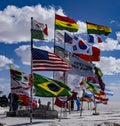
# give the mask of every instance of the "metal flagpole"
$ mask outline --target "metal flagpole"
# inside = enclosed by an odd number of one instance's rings
[[[30,124],[32,124],[32,118],[33,114],[32,116],[33,109],[32,105],[33,95],[33,84],[31,83],[30,96]],[[33,74],[32,67],[32,54],[33,42],[32,33],[31,36],[31,77],[30,75],[31,82],[33,82],[32,79]],[[31,17],[31,27],[33,22],[33,17]],[[31,29],[31,34],[32,32],[32,27]]]
[[[54,54],[55,52],[55,17],[54,19]],[[54,110],[54,96],[52,99],[52,110]],[[53,80],[54,78],[54,71],[53,73]],[[55,14],[56,16],[56,13]]]
[[[12,92],[12,88],[11,91],[8,97],[9,97],[10,101],[10,112],[14,111],[13,110],[12,101],[13,103],[13,99],[12,95],[13,97]],[[12,83],[12,77],[11,79],[11,85]],[[10,78],[11,76],[11,71],[10,73]],[[10,67],[11,69],[11,64]]]
[[[92,114],[97,115],[99,114],[95,111],[97,111],[97,105],[95,100],[95,96],[94,89],[93,90],[93,94],[94,100],[95,112],[95,113]],[[88,31],[87,33],[87,39],[88,37]],[[92,63],[92,61],[89,62]],[[88,30],[88,25],[87,28]],[[86,22],[87,22],[87,21],[86,20]],[[89,42],[89,41],[88,40],[88,42]]]
[[[83,106],[83,104],[84,100],[83,102],[84,94],[85,90],[83,88],[82,99],[80,111],[80,116],[82,116]]]

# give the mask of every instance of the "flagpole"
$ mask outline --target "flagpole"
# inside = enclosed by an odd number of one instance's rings
[[[54,18],[54,51],[53,51],[55,55],[55,16]],[[52,110],[54,110],[54,96],[52,99]],[[54,71],[53,73],[53,80],[54,78]],[[56,13],[55,14],[56,16]]]
[[[31,97],[30,102],[30,124],[32,124],[32,118],[33,114],[32,116],[33,110],[32,104],[33,96],[33,83],[31,84],[30,95],[30,99]],[[31,36],[31,77],[30,75],[31,82],[33,82],[32,79],[33,72],[32,69],[32,54],[33,42],[32,33]],[[33,17],[31,17],[31,27],[33,22]],[[31,34],[32,32],[32,27],[31,29]]]
[[[94,103],[95,109],[95,113],[93,114],[97,114],[97,113],[96,110],[97,112],[96,108],[97,110],[97,105],[95,99],[94,89],[93,91]],[[87,39],[88,37],[88,30],[87,31]],[[90,57],[90,59],[91,64],[92,62]],[[87,24],[87,29],[88,29],[88,25]],[[87,23],[87,21],[85,22]],[[89,41],[88,40],[88,42],[89,42]]]
[[[82,99],[82,100],[80,112],[80,116],[82,116],[83,108],[83,104],[84,100],[83,102],[84,94],[85,90],[83,88]]]
[[[8,96],[10,99],[10,109],[9,109],[11,113],[13,110],[13,106],[12,105],[13,99],[12,95],[13,97],[12,92],[12,88],[11,91],[9,95],[10,95],[10,97]],[[11,85],[12,83],[12,77],[11,79]],[[11,77],[11,73],[10,71],[10,75]],[[11,64],[10,67],[11,69]]]

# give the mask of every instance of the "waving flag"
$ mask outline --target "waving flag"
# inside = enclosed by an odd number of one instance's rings
[[[96,47],[92,46],[92,55],[82,54],[75,54],[84,60],[87,61],[91,61],[89,62],[94,61],[100,61],[100,49]]]
[[[94,68],[96,76],[98,77],[102,77],[103,75],[103,74],[100,68],[96,67]]]
[[[105,91],[106,95],[113,96],[114,92],[113,91],[109,89],[105,89]]]
[[[69,105],[66,98],[64,97],[58,97],[55,99],[55,103],[54,104],[58,107],[63,108],[67,108],[68,110],[69,106]]]
[[[28,84],[28,75],[27,75],[21,71],[17,70],[15,70],[11,67],[10,67],[11,81],[11,89],[12,93],[18,94],[22,94],[29,95],[30,87]]]
[[[32,69],[34,71],[66,71],[71,69],[71,66],[66,63],[62,58],[54,54],[55,53],[47,52],[47,51],[34,48],[32,50],[32,58],[33,62]]]
[[[100,34],[98,35],[104,34],[106,36],[110,33],[112,32],[111,28],[109,28],[109,27],[96,24],[90,23],[91,22],[86,22],[87,26],[87,30],[88,34]]]
[[[34,78],[35,94],[36,96],[45,97],[51,97],[66,96],[70,96],[72,95],[69,87],[63,83],[60,82],[56,80],[51,79],[47,77],[39,75],[34,73]]]
[[[64,33],[61,32],[56,30],[55,33],[55,40],[58,44],[59,43],[63,44],[64,42]]]
[[[66,73],[71,74],[76,74],[86,77],[90,76],[94,76],[94,71],[93,73],[94,65],[91,63],[89,63],[83,60],[77,56],[73,54],[72,54],[70,58],[70,63],[72,67],[73,68]]]
[[[108,101],[109,99],[104,96],[100,95],[100,96],[95,95],[95,99],[97,100],[104,101]]]
[[[98,43],[102,43],[102,39],[100,37],[93,35],[88,35],[88,42],[92,44]]]
[[[66,78],[66,82],[69,87],[73,90],[77,92],[78,91],[80,91],[80,84],[83,78],[83,77],[77,74],[67,74],[66,72],[67,77]]]
[[[72,46],[72,52],[76,54],[83,54],[92,55],[92,45],[89,44],[83,40],[75,36],[74,35]]]
[[[55,54],[60,56],[61,57],[67,62],[69,62],[69,58],[71,53],[68,51],[59,46],[56,46],[55,44]]]
[[[93,83],[87,81],[87,83],[92,89],[96,89],[96,90],[100,89],[100,86]]]
[[[72,19],[68,17],[63,16],[56,14],[55,15],[55,29],[62,30],[66,30],[70,32],[77,32],[78,30],[78,25],[75,20]]]
[[[43,24],[39,22],[35,21],[37,20],[32,19],[31,22],[31,36],[32,38],[44,40],[45,38],[44,39],[45,36],[43,35],[48,35],[48,31],[47,24]]]
[[[72,44],[73,42],[73,37],[67,33],[65,32],[64,42],[68,44]]]

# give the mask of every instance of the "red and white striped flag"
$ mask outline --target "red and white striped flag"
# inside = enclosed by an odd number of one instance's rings
[[[53,53],[47,51],[34,48],[32,50],[32,59],[33,57],[32,61],[33,59],[32,70],[35,71],[66,71],[71,69],[71,66],[66,63],[61,57],[56,55]]]

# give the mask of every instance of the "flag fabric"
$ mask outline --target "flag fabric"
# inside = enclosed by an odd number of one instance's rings
[[[74,20],[71,18],[63,16],[56,14],[55,15],[55,29],[62,30],[66,30],[70,32],[77,32],[78,30],[78,25],[75,20]]]
[[[56,44],[54,50],[55,48],[55,54],[60,56],[61,57],[67,62],[69,62],[69,58],[71,54],[70,52],[66,50],[59,46],[56,46]]]
[[[73,38],[72,49],[72,53],[78,54],[82,54],[91,55],[93,54],[92,49],[92,45],[91,45],[80,38],[79,38],[75,36]]]
[[[45,35],[48,35],[48,31],[47,24],[43,24],[39,22],[35,21],[37,20],[32,19],[31,22],[31,38],[44,40],[45,39]]]
[[[75,54],[78,56],[82,59],[86,61],[92,62],[90,61],[96,61],[94,62],[100,61],[100,49],[96,47],[92,46],[92,55],[82,54]]]
[[[98,77],[99,84],[102,91],[103,90],[104,92],[105,88],[105,84],[102,79],[101,77]]]
[[[71,89],[66,85],[65,84],[53,79],[51,79],[47,77],[39,75],[35,73],[34,74],[34,81],[35,91],[35,95],[41,97],[52,97],[65,96],[69,96],[73,95],[71,93]]]
[[[109,89],[105,89],[105,91],[106,95],[113,96],[113,94],[114,94],[112,90]]]
[[[70,56],[70,64],[72,67],[73,68],[66,73],[71,74],[76,74],[86,77],[90,76],[94,76],[94,71],[93,73],[94,65],[95,64],[89,63],[83,60],[77,56],[73,54]]]
[[[67,74],[66,72],[66,83],[71,89],[72,90],[76,91],[74,92],[79,92],[81,88],[80,83],[82,82],[83,78],[83,77],[77,74]]]
[[[87,77],[87,81],[94,83],[99,84],[98,77],[96,75],[93,77]]]
[[[55,32],[55,41],[56,43],[60,43],[63,44],[64,42],[64,33],[57,30]]]
[[[92,98],[93,96],[93,92],[89,90],[85,90],[83,93],[83,96],[86,98]]]
[[[92,100],[92,99],[87,97],[84,97],[80,98],[80,101],[89,102],[93,101]]]
[[[21,105],[26,106],[30,106],[31,102],[30,104],[31,100],[29,99],[32,99],[28,96],[23,94],[16,95],[18,96],[18,103]],[[32,102],[32,106],[33,108],[37,108],[38,106],[37,101],[33,99]]]
[[[67,108],[68,110],[69,106],[69,105],[65,97],[56,97],[55,102],[54,104],[58,107],[63,108]]]
[[[102,77],[103,75],[103,74],[100,68],[96,67],[94,68],[96,76],[98,77]]]
[[[96,100],[104,101],[108,101],[109,99],[100,95],[101,96],[94,95],[96,96],[94,96]]]
[[[89,86],[94,90],[96,90],[100,89],[100,86],[90,82],[86,81]]]
[[[96,76],[87,78],[87,81],[91,83],[93,83],[99,85],[102,91],[106,90],[105,89],[105,84],[102,79],[102,78],[95,75]]]
[[[43,50],[38,49],[36,48],[32,48],[32,62],[33,60],[32,66],[32,70],[35,71],[66,71],[71,69],[71,66],[66,63],[60,56],[56,55],[53,53]]]
[[[54,79],[59,81],[63,83],[65,82],[65,76],[64,72],[58,71],[54,71],[53,74]]]
[[[95,91],[94,90],[94,94],[99,95],[106,95],[106,92],[100,89]]]
[[[29,95],[30,87],[30,85],[28,85],[28,75],[27,75],[21,71],[17,70],[14,70],[11,66],[10,70],[11,80],[11,93],[20,94],[22,94]]]
[[[68,96],[67,100],[70,101],[68,100],[73,100],[77,99],[77,97],[78,93],[74,91],[72,91],[72,96]]]
[[[88,34],[100,34],[98,35],[104,34],[106,36],[110,33],[112,32],[111,28],[109,28],[109,27],[96,24],[90,23],[91,22],[86,22],[87,26],[87,30]]]
[[[65,33],[64,38],[64,42],[68,44],[72,44],[73,42],[73,37],[69,34],[65,32],[64,35]]]
[[[96,104],[101,104],[101,103],[105,105],[107,104],[107,101],[103,101],[95,99]]]
[[[11,82],[11,93],[14,94],[18,97],[18,102],[20,105],[29,106],[30,106],[30,101],[31,103],[30,96],[30,90],[31,86],[29,84],[28,79],[28,75],[27,75],[20,70],[15,70],[11,65],[10,68]],[[37,108],[37,101],[33,100],[32,103],[33,108]]]
[[[88,42],[92,44],[98,43],[102,43],[102,39],[98,36],[90,34],[88,36]]]

